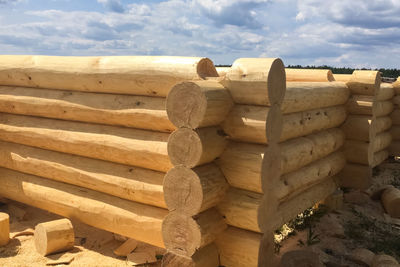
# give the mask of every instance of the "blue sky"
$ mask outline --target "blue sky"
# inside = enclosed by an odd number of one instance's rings
[[[91,0],[0,0],[0,54],[88,55],[162,55],[205,56],[211,58],[215,64],[230,64],[236,59],[242,57],[281,57],[286,64],[347,66],[351,67],[400,68],[400,0],[225,0],[169,0],[165,1]]]

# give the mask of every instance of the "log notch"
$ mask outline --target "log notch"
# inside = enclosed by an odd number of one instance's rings
[[[12,142],[67,153],[121,163],[165,172],[172,167],[167,154],[167,145],[168,133],[163,133],[134,129],[110,126],[39,118],[27,116],[5,114],[0,113],[0,140]]]
[[[181,266],[190,267],[215,267],[220,266],[219,261],[218,247],[213,243],[200,249],[191,257],[185,257],[176,254],[172,252],[168,252],[163,256],[162,263],[162,267],[183,267]]]
[[[2,213],[1,211],[0,216],[0,247],[8,244],[10,237],[10,226],[9,215],[6,213]]]
[[[43,256],[45,256],[56,253],[61,252],[67,251],[73,248],[75,240],[74,230],[71,221],[67,219],[62,219],[43,223],[36,225],[34,234],[35,244],[36,251]]]
[[[347,109],[350,114],[361,115],[367,115],[371,116],[374,115],[377,117],[386,116],[392,112],[394,107],[392,101],[378,101],[380,102],[374,101],[374,96],[353,95],[347,103]]]
[[[20,202],[58,214],[67,217],[78,220],[91,226],[132,238],[160,247],[164,247],[161,231],[162,220],[168,214],[167,210],[162,209],[121,199],[117,197],[112,196],[76,186],[53,181],[36,176],[25,174],[2,168],[0,168],[0,195],[13,200]]]
[[[335,80],[331,70],[327,69],[297,69],[287,68],[285,69],[286,73],[286,81],[289,82],[331,82]]]
[[[285,94],[286,86],[285,79],[286,81],[285,69],[282,60],[278,58],[240,58],[234,62],[230,70],[221,82],[230,92],[235,103],[241,104],[252,105],[271,106],[281,104]]]
[[[343,82],[347,83],[350,79],[352,75],[350,74],[333,74],[334,80],[339,82]]]
[[[222,172],[214,163],[211,163],[191,169],[183,166],[176,166],[167,173],[164,179],[164,190],[165,200],[170,211],[176,211],[191,216],[197,215],[197,214],[215,206],[222,200],[228,188],[228,185]]]
[[[226,75],[230,70],[232,68],[228,67],[216,67],[216,70],[219,76],[221,77],[226,76]]]
[[[214,209],[210,209],[193,217],[189,217],[175,211],[168,214],[168,215],[163,222],[163,238],[165,246],[172,252],[176,254],[190,257],[194,255],[196,251],[214,242],[218,234],[224,231],[227,227],[222,216]]]
[[[176,127],[185,127],[194,129],[199,128],[218,125],[225,119],[233,105],[233,103],[229,91],[216,81],[199,81],[197,82],[185,82],[175,85],[171,90],[167,98],[167,110],[169,119]]]
[[[206,128],[200,128],[195,130],[187,128],[180,128],[172,133],[169,137],[168,142],[168,155],[173,165],[183,165],[192,168],[203,164],[212,162],[221,155],[227,144],[227,141],[224,134],[219,127],[208,127]]]
[[[71,184],[116,196],[125,199],[159,207],[166,208],[164,198],[163,187],[164,173],[130,166],[57,152],[11,143],[0,141],[0,166],[6,168],[26,173],[43,177],[65,183]]]
[[[377,94],[376,95],[376,101],[381,101],[392,100],[395,94],[395,92],[393,84],[389,83],[382,82],[380,85],[380,88]]]
[[[177,128],[169,121],[165,107],[165,98],[144,96],[123,95],[111,94],[104,94],[88,92],[78,92],[58,90],[0,86],[0,112],[34,116],[76,121],[130,127],[165,132],[171,132]]]
[[[342,105],[347,102],[349,95],[349,90],[345,83],[339,82],[288,82],[284,100],[281,107],[282,111],[284,114],[297,112],[332,106]]]
[[[364,95],[369,95],[373,96],[377,94],[380,87],[381,77],[380,78],[380,73],[378,71],[360,70],[355,70],[347,84],[350,90],[353,94]]]
[[[92,92],[155,96],[166,97],[170,89],[177,83],[188,80],[199,80],[209,77],[217,77],[218,74],[211,60],[207,58],[191,57],[135,56],[85,57],[26,56],[3,55],[0,59],[0,84],[4,85],[28,87],[37,87],[51,89],[61,89],[77,91],[88,91]]]

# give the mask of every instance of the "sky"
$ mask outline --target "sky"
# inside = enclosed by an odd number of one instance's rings
[[[235,59],[242,57],[280,57],[286,65],[327,65],[339,67],[370,68],[400,68],[400,0],[168,0],[164,1],[148,0],[131,1],[122,0],[0,0],[0,54],[31,54],[77,56],[136,55],[208,56],[215,64],[232,64]]]

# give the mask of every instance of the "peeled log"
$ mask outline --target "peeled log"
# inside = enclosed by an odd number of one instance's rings
[[[283,175],[280,179],[280,181],[274,191],[277,197],[281,202],[299,195],[308,188],[324,179],[335,175],[339,173],[344,167],[346,163],[346,158],[342,152],[335,152],[335,153],[314,162],[296,171]]]
[[[36,251],[43,256],[56,253],[67,251],[74,247],[75,240],[75,236],[73,227],[71,222],[67,219],[62,219],[58,220],[42,223],[36,225],[34,234],[35,244]]]
[[[266,107],[260,106],[239,105],[235,105],[222,125],[224,131],[232,140],[253,143],[265,144],[269,142],[273,142],[278,140],[281,133],[282,125],[282,115],[279,106]]]
[[[220,213],[214,209],[210,209],[193,217],[188,216],[175,211],[168,214],[163,221],[162,229],[165,246],[168,250],[174,253],[190,257],[199,249],[214,242],[218,234],[224,231],[228,227]]]
[[[351,140],[346,140],[346,142],[344,146],[344,152],[348,161],[352,163],[356,163],[360,164],[369,165],[369,160],[371,160],[371,156],[373,155],[372,149],[370,149],[370,143],[365,141]]]
[[[91,93],[32,88],[10,87],[0,86],[0,112],[34,116],[76,121],[113,125],[137,128],[165,132],[172,132],[176,127],[169,121],[165,107],[166,102],[164,98],[156,97]]]
[[[382,195],[381,200],[382,203],[386,211],[391,217],[396,218],[400,218],[400,190],[396,188],[392,187],[385,190]]]
[[[389,145],[388,151],[391,156],[398,156],[396,157],[400,156],[400,141],[393,141],[390,146]]]
[[[389,156],[389,151],[387,150],[381,150],[383,151],[375,152],[373,155],[372,162],[371,160],[370,166],[373,168],[377,166],[387,159]]]
[[[168,119],[177,127],[187,127],[193,129],[210,126],[217,126],[225,119],[233,105],[233,102],[231,97],[229,91],[216,81],[199,81],[195,82],[185,82],[175,85],[168,94],[166,108],[167,106]]]
[[[278,58],[240,58],[235,61],[229,71],[221,82],[230,92],[235,103],[241,104],[252,105],[270,106],[282,103],[286,88],[286,79],[284,66],[282,60]]]
[[[387,148],[392,142],[392,138],[393,140],[391,133],[388,131],[384,132],[382,132],[376,135],[372,141],[370,142],[371,144],[371,148],[374,153],[382,150]]]
[[[98,228],[132,238],[159,247],[164,247],[161,231],[162,220],[168,214],[167,210],[162,209],[121,199],[120,198],[75,186],[53,181],[35,176],[24,174],[6,169],[0,167],[0,195],[16,201],[20,202],[70,218],[75,219],[92,226]]]
[[[378,134],[388,130],[390,129],[392,125],[392,121],[390,117],[384,116],[382,117],[378,117],[373,119],[372,123],[373,137]]]
[[[371,139],[370,137],[372,133],[372,128],[371,124],[372,122],[372,118],[371,116],[361,115],[349,115],[346,120],[344,124],[340,127],[344,132],[347,139],[350,139],[364,141],[368,141]]]
[[[334,80],[340,82],[345,82],[347,83],[350,79],[352,75],[350,74],[333,74]]]
[[[400,93],[400,76],[398,77],[397,78],[396,82],[392,83],[393,89],[395,90],[395,94],[399,95]]]
[[[99,159],[130,165],[161,171],[165,172],[170,169],[172,165],[169,160],[167,150],[167,144],[168,134],[142,130],[102,125],[39,118],[27,116],[0,114],[0,140],[23,144],[31,146]]]
[[[10,239],[10,226],[9,215],[6,213],[0,212],[0,247],[3,246],[7,245]]]
[[[372,167],[358,164],[347,163],[342,172],[337,175],[340,188],[343,187],[364,190],[371,186],[372,180]]]
[[[168,139],[168,156],[173,165],[183,165],[190,168],[211,162],[221,155],[227,145],[227,141],[223,132],[217,127],[208,127],[206,128],[201,128],[194,130],[186,128],[180,128],[171,134]]]
[[[31,56],[1,55],[0,60],[0,84],[4,85],[28,87],[37,87],[51,89],[63,89],[67,90],[139,95],[158,96],[166,97],[170,89],[177,83],[187,80],[200,80],[206,77],[218,76],[212,61],[207,58],[191,57],[145,56],[121,56],[99,57],[79,57]]]
[[[331,82],[335,80],[331,70],[327,69],[297,69],[287,68],[285,69],[286,73],[286,81],[289,82]]]
[[[226,74],[230,71],[231,67],[216,67],[216,70],[219,76],[221,77],[226,76]]]
[[[164,173],[154,171],[130,166],[57,152],[11,143],[0,141],[0,166],[17,171],[39,176],[65,183],[71,184],[116,196],[125,199],[164,208],[167,208],[164,199],[163,187]]]
[[[216,241],[220,255],[220,265],[224,266],[235,267],[254,267],[258,266],[259,249],[262,241],[262,234],[257,233],[233,227],[228,227],[223,233],[219,235]],[[263,252],[265,257],[272,260],[274,254],[272,245],[269,250]]]
[[[390,101],[375,101],[373,96],[353,95],[349,100],[346,105],[347,109],[350,114],[361,115],[368,115],[372,116],[373,115],[377,117],[381,116],[385,116],[389,114],[393,111],[393,103]]]
[[[190,267],[216,267],[220,266],[219,262],[219,258],[218,249],[214,243],[206,246],[196,251],[196,253],[191,257],[187,257],[169,252],[163,255],[162,262],[162,267],[183,267],[181,266]]]
[[[350,79],[347,83],[347,85],[352,93],[354,94],[365,95],[373,95],[371,96],[377,95],[380,87],[381,81],[381,79],[379,71],[359,70],[355,70],[352,75]]]
[[[377,95],[376,96],[376,101],[382,101],[391,100],[393,97],[395,93],[392,83],[386,83],[382,82],[380,86],[380,88]]]
[[[212,163],[191,169],[183,166],[176,166],[167,173],[164,179],[164,184],[163,188],[165,201],[169,210],[172,211],[176,210],[181,213],[191,216],[195,215],[217,205],[223,198],[229,186],[226,181],[224,175],[216,165]]]
[[[392,100],[394,105],[395,105],[395,108],[398,109],[400,108],[400,95],[396,95]]]
[[[395,140],[400,140],[400,125],[393,125],[390,130],[391,136],[392,134],[392,139]]]
[[[219,203],[217,207],[220,212],[225,218],[226,224],[233,226],[243,229],[250,230],[256,232],[261,232],[258,222],[258,214],[263,195],[254,192],[238,189],[231,187],[225,196],[223,200]],[[266,213],[265,216],[269,216]]]
[[[285,97],[281,106],[281,109],[284,114],[290,113],[310,110],[325,107],[335,106],[345,104],[349,96],[349,90],[345,83],[339,82],[289,82],[285,85],[287,86]]]
[[[392,121],[393,125],[400,125],[400,109],[396,109],[391,113],[390,117]]]
[[[334,107],[324,108],[301,112],[283,115],[283,128],[281,136],[280,141],[285,141],[292,138],[304,136],[315,132],[327,129],[336,127],[343,123],[346,119],[347,115],[346,110],[344,106],[336,106]]]

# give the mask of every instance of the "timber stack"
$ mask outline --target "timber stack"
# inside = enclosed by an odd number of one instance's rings
[[[380,73],[377,71],[367,71],[355,70],[347,83],[351,93],[351,96],[347,103],[348,118],[342,127],[346,135],[345,150],[347,162],[346,166],[340,176],[340,186],[361,189],[366,189],[371,185],[372,169],[384,161],[389,156],[388,149],[392,140],[390,130],[392,122],[390,115],[393,109],[392,99],[394,94],[393,86],[389,83],[381,83]]]
[[[393,123],[391,130],[392,138],[393,140],[389,148],[389,154],[392,156],[399,157],[400,155],[400,77],[398,77],[396,83],[395,81],[392,85],[393,87],[395,92],[395,96],[393,98],[394,109],[392,113],[391,112],[392,125]]]

